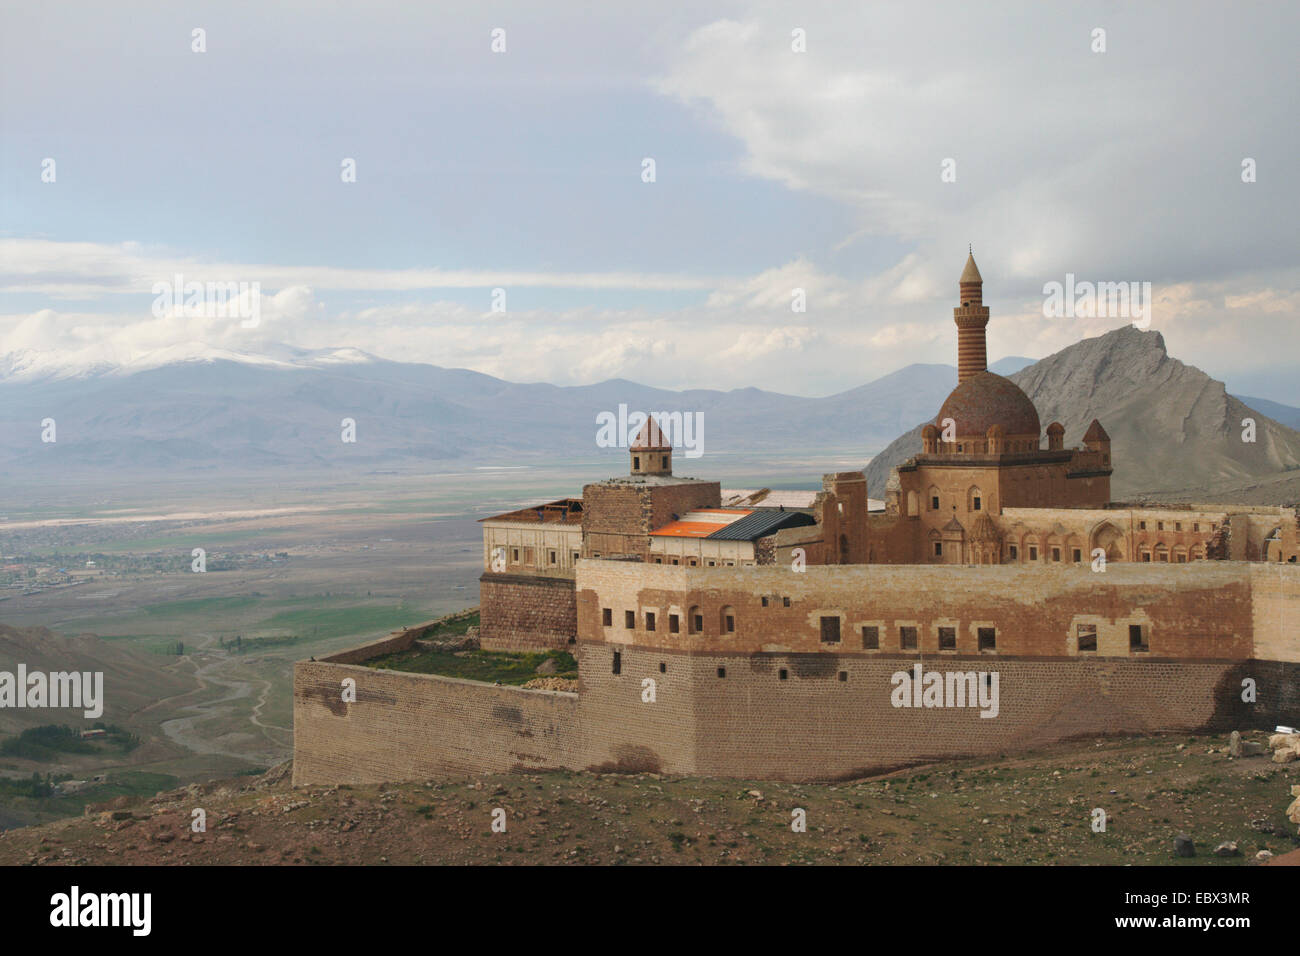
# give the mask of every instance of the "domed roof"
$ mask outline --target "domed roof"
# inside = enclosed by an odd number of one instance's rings
[[[1032,402],[1015,383],[992,372],[984,371],[971,377],[959,385],[946,399],[935,421],[941,429],[944,418],[954,419],[956,435],[964,437],[985,436],[992,425],[1001,425],[1008,436],[1027,435],[1039,436],[1041,432],[1038,414]]]

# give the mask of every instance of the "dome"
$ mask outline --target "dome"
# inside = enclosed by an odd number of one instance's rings
[[[1008,436],[1032,435],[1036,440],[1041,433],[1038,415],[1033,403],[1018,386],[1009,380],[992,372],[985,371],[972,376],[953,390],[945,401],[935,421],[941,429],[944,418],[954,419],[956,435],[960,437],[984,437],[992,426],[1000,425]]]

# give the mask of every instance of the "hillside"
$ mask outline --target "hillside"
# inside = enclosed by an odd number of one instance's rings
[[[1300,467],[1300,433],[1250,408],[1204,372],[1169,356],[1162,334],[1126,327],[1080,342],[1008,376],[1022,388],[1037,407],[1043,429],[1054,420],[1063,423],[1067,448],[1080,444],[1090,420],[1098,418],[1111,436],[1115,473],[1112,479],[1112,497],[1119,500],[1155,492],[1177,492],[1203,500],[1221,489],[1270,482]],[[889,445],[867,465],[866,474],[871,495],[881,498],[891,468],[920,450],[924,420]],[[1248,416],[1256,420],[1256,443],[1243,443],[1241,421]],[[1280,504],[1288,499],[1285,485],[1274,486]]]
[[[137,800],[120,798],[79,818],[0,834],[0,864],[180,865],[285,864],[848,864],[1172,864],[1174,836],[1185,831],[1198,850],[1185,866],[1250,865],[1260,851],[1283,855],[1299,843],[1285,813],[1300,764],[1277,765],[1265,757],[1230,759],[1227,737],[1163,736],[1081,740],[1013,758],[946,762],[856,781],[822,785],[617,774],[555,773],[436,779],[419,783],[291,788],[286,764],[259,778],[216,781]],[[1096,834],[1090,828],[1092,807],[1107,808],[1107,830]],[[493,834],[489,824],[493,808],[505,809],[507,830]],[[192,809],[206,809],[207,832],[190,831]],[[807,833],[793,833],[792,809],[806,810]],[[1237,842],[1237,855],[1217,857],[1212,851],[1223,841]]]

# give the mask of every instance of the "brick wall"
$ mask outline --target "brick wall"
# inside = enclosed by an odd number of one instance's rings
[[[576,635],[576,613],[574,579],[570,576],[538,576],[487,572],[480,577],[480,639],[483,649],[500,651],[567,649]]]
[[[833,652],[883,653],[901,650],[900,627],[915,627],[922,653],[977,653],[979,628],[995,629],[996,656],[1072,658],[1081,654],[1077,643],[1079,625],[1095,627],[1099,657],[1241,660],[1253,658],[1255,638],[1296,643],[1283,618],[1256,612],[1251,564],[1218,562],[1183,565],[1111,564],[1104,573],[1094,573],[1088,565],[959,567],[889,566],[809,567],[801,574],[782,566],[708,569],[584,561],[577,570],[579,640],[601,640],[699,652]],[[704,620],[703,634],[645,629],[645,612],[654,611],[659,622],[674,614],[688,621],[696,607]],[[822,642],[822,617],[839,618],[841,639],[838,646]],[[862,649],[861,627],[879,627],[882,647],[874,652]],[[956,650],[940,650],[938,628],[956,629]],[[1148,650],[1131,650],[1129,640],[1131,626],[1142,627]],[[1270,566],[1294,586],[1300,581],[1300,567]],[[723,608],[730,608],[736,630],[725,632]],[[635,612],[635,628],[623,626],[627,610]],[[611,609],[611,627],[602,626],[604,608]]]

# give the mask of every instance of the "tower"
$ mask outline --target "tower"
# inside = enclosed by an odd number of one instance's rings
[[[630,446],[630,454],[631,476],[647,475],[672,476],[672,446],[665,437],[658,423],[652,416],[648,416],[645,423]]]
[[[982,302],[982,278],[971,252],[959,280],[960,306],[954,309],[954,320],[958,328],[958,385],[962,384],[970,378],[987,370],[985,330],[989,320],[990,311]]]

